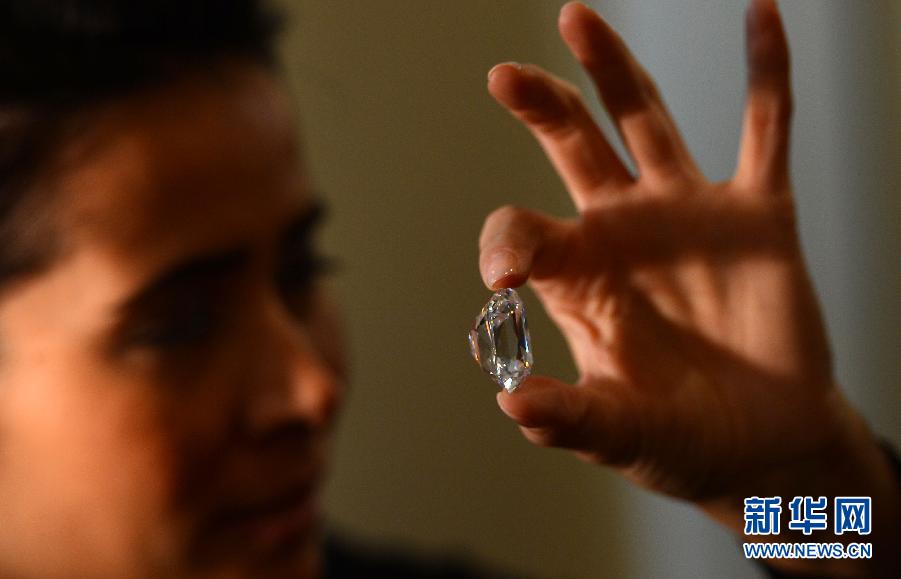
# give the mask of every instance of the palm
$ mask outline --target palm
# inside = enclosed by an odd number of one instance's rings
[[[488,85],[492,93],[533,131],[567,185],[581,216],[575,221],[561,221],[520,209],[505,208],[488,217],[482,237],[482,267],[489,285],[496,287],[529,281],[566,338],[582,378],[576,388],[562,388],[547,379],[534,379],[522,395],[502,396],[502,406],[535,442],[573,448],[589,459],[619,466],[641,484],[682,497],[709,497],[724,494],[741,471],[770,472],[828,443],[832,373],[825,336],[798,247],[786,167],[789,100],[786,46],[777,15],[759,15],[749,31],[751,82],[742,151],[735,179],[722,185],[707,182],[693,163],[649,78],[610,28],[586,8],[576,5],[564,8],[560,26],[565,40],[595,80],[599,93],[637,164],[641,176],[635,179],[622,164],[569,85],[536,68],[505,65],[494,70]],[[497,255],[506,255],[504,268],[492,266]]]
[[[604,405],[622,404],[616,441],[608,439],[600,451],[587,453],[594,460],[622,464],[644,485],[682,496],[698,496],[721,492],[739,464],[758,468],[764,456],[737,456],[736,448],[752,455],[755,448],[772,446],[750,436],[751,431],[797,440],[811,436],[797,426],[803,413],[825,415],[812,405],[810,389],[827,390],[830,368],[823,333],[795,240],[790,204],[774,199],[748,203],[739,211],[740,197],[726,185],[715,186],[699,182],[693,190],[672,198],[636,189],[624,194],[618,202],[583,211],[583,218],[565,225],[570,231],[561,244],[562,259],[553,274],[533,277],[532,284],[547,310],[566,336],[582,377],[581,387],[594,389]],[[767,460],[794,460],[795,456],[779,457],[768,451]],[[698,478],[698,473],[717,473],[717,480]],[[779,415],[772,412],[773,400],[779,396]],[[803,446],[818,445],[823,441],[809,439]]]

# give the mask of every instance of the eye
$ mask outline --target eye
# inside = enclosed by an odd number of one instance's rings
[[[135,347],[144,347],[167,351],[203,346],[213,340],[223,326],[225,317],[224,310],[216,296],[201,292],[187,296],[183,296],[150,312],[146,316],[134,323],[127,331],[126,344]]]
[[[316,254],[309,250],[303,250],[299,254],[283,259],[278,276],[278,283],[281,294],[294,313],[304,317],[308,311],[310,295],[318,279],[325,275],[334,271],[336,262],[331,258]]]
[[[214,335],[221,324],[221,318],[206,308],[199,308],[194,310],[178,314],[174,319],[168,321],[162,320],[159,324],[147,326],[136,336],[135,343],[163,349],[173,349],[203,343],[207,341]]]

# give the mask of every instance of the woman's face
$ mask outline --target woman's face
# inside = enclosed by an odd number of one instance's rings
[[[266,70],[249,64],[233,63],[115,103],[90,114],[90,127],[67,144],[60,161],[39,185],[54,188],[43,217],[58,238],[61,255],[43,272],[6,289],[0,297],[0,575],[18,577],[302,577],[315,574],[318,563],[316,494],[327,455],[329,434],[342,389],[342,356],[333,313],[315,285],[319,263],[312,240],[318,208],[300,163],[289,99],[278,81]]]

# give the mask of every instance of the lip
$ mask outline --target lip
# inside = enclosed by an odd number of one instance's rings
[[[209,520],[208,529],[231,545],[243,545],[258,553],[272,552],[300,542],[311,535],[317,526],[320,516],[317,487],[315,480],[293,485],[279,493],[275,493],[264,499],[242,505],[228,506],[216,512]]]
[[[312,488],[302,487],[276,498],[272,501],[248,512],[244,524],[248,530],[248,534],[260,545],[264,547],[270,547],[282,544],[294,537],[308,534],[318,518],[318,502]]]

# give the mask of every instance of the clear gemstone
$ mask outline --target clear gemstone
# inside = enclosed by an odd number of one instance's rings
[[[502,289],[493,294],[477,318],[469,334],[469,340],[472,356],[485,372],[509,392],[513,392],[531,372],[533,360],[524,304],[514,289]]]

